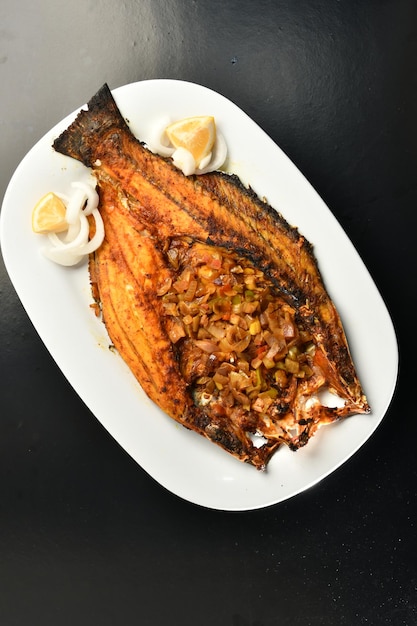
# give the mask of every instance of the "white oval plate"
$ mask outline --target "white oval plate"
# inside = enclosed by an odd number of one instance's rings
[[[221,510],[249,510],[276,504],[314,485],[341,465],[369,438],[382,419],[390,403],[397,379],[398,349],[391,319],[374,283],[350,241],[330,211],[296,167],[273,141],[237,106],[219,94],[196,84],[172,80],[151,80],[127,85],[114,90],[115,99],[137,137],[145,139],[159,119],[168,113],[174,119],[195,115],[214,115],[229,148],[227,167],[278,210],[312,242],[327,288],[341,315],[358,372],[372,409],[371,416],[357,415],[322,429],[305,447],[294,453],[282,445],[263,473],[238,461],[207,440],[172,421],[147,398],[120,357],[108,349],[109,342],[104,327],[92,311],[87,263],[75,268],[60,267],[45,259],[40,252],[44,239],[31,231],[31,212],[36,201],[49,190],[67,193],[71,181],[86,177],[89,171],[77,162],[54,152],[51,146],[54,139],[74,120],[77,110],[57,125],[34,146],[18,166],[5,195],[1,214],[0,235],[5,264],[15,288],[31,320],[52,356],[73,387],[94,414],[122,447],[158,482],[173,493],[195,504]]]

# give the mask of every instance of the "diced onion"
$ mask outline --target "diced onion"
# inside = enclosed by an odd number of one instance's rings
[[[190,242],[186,238],[173,241],[166,254],[173,271],[171,285],[161,293],[165,322],[168,329],[174,326],[176,333],[173,340],[169,329],[169,336],[174,343],[185,337],[187,358],[192,365],[184,374],[186,382],[193,385],[197,404],[206,406],[212,402],[219,403],[228,416],[251,423],[253,414],[268,428],[272,427],[267,414],[275,403],[273,414],[285,423],[284,407],[290,402],[297,390],[297,379],[307,380],[316,375],[314,361],[314,344],[310,335],[296,321],[296,311],[275,294],[267,277],[261,272],[256,270],[248,260],[224,249],[200,242]],[[259,429],[262,436],[264,425]]]

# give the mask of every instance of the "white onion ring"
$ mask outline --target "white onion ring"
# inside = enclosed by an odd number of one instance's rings
[[[72,183],[72,187],[84,191],[86,203],[86,205],[83,211],[86,216],[90,215],[94,209],[96,209],[99,203],[99,197],[97,191],[90,185],[84,182],[76,181]]]
[[[63,236],[61,240],[65,242],[70,242],[75,239],[79,232],[81,227],[80,220],[72,224],[69,224],[68,230],[64,233],[63,232]]]
[[[54,247],[50,247],[44,248],[42,250],[43,255],[52,261],[60,265],[67,266],[72,266],[78,264],[84,257],[80,255],[76,255],[71,251]]]
[[[146,141],[146,144],[152,152],[165,157],[170,157],[175,152],[175,148],[169,145],[169,141],[165,131],[166,127],[171,123],[171,118],[168,116],[163,116],[153,128],[149,136]]]
[[[199,168],[196,169],[195,174],[202,174],[217,170],[223,165],[226,159],[227,155],[227,147],[226,142],[222,134],[217,130],[216,136],[216,140],[211,157],[210,162],[206,165],[204,164],[204,160],[199,164]]]
[[[173,162],[175,166],[179,169],[181,169],[184,175],[188,176],[192,174],[196,171],[196,163],[194,158],[192,154],[186,148],[180,147],[173,152],[172,157]]]
[[[87,217],[81,212],[79,216],[79,221],[80,227],[79,232],[75,238],[69,242],[65,242],[59,238],[57,234],[52,232],[48,234],[48,238],[55,247],[68,250],[74,249],[86,244],[88,240],[89,228],[89,223]]]
[[[211,153],[202,159],[200,163],[196,164],[192,154],[184,148],[175,148],[170,144],[165,131],[171,120],[168,116],[164,116],[155,124],[149,137],[146,141],[146,144],[152,152],[165,157],[171,157],[175,166],[183,172],[187,176],[194,174],[202,174],[214,171],[220,168],[225,162],[227,155],[227,147],[226,142],[222,134],[216,129],[216,140]]]
[[[75,254],[87,255],[95,251],[102,243],[104,239],[105,234],[104,225],[102,218],[98,209],[93,209],[92,215],[95,221],[95,233],[93,237],[87,242],[82,245],[77,247],[71,248],[71,252]]]
[[[212,159],[214,153],[210,152],[199,162],[197,170],[198,169],[200,171],[209,165]]]
[[[78,188],[71,196],[66,209],[66,220],[68,224],[74,224],[78,221],[80,213],[83,208],[85,203],[86,197],[85,190]]]
[[[66,220],[69,225],[66,233],[59,235],[54,232],[48,233],[48,239],[51,245],[42,249],[44,256],[58,264],[65,266],[72,266],[77,264],[86,256],[94,251],[102,244],[105,234],[103,221],[98,208],[99,197],[93,186],[85,182],[77,181],[71,184],[75,190],[69,199],[61,195],[61,198],[66,200]],[[92,216],[95,222],[95,235],[89,240],[90,225],[87,216]]]

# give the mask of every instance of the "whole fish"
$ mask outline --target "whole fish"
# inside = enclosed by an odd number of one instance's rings
[[[53,144],[54,150],[78,160],[92,169],[98,184],[101,214],[105,225],[105,241],[90,258],[89,266],[93,295],[112,342],[149,397],[173,419],[213,441],[239,459],[264,470],[274,451],[283,443],[295,450],[306,444],[320,426],[351,415],[371,411],[354,367],[339,314],[325,288],[311,244],[277,212],[235,176],[220,172],[186,177],[168,159],[154,154],[132,134],[105,84]],[[320,402],[320,392],[326,388],[342,400],[341,406],[329,407]]]

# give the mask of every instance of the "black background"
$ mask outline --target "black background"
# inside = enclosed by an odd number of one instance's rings
[[[417,2],[410,0],[257,0],[194,1],[190,0],[98,1],[83,2],[3,0],[0,7],[1,153],[0,198],[24,153],[53,125],[88,99],[105,80],[112,87],[147,78],[174,78],[198,82],[223,94],[247,112],[283,149],[315,187],[349,235],[369,269],[393,317],[400,348],[400,375],[394,400],[377,432],[346,464],[315,487],[279,505],[248,513],[215,512],[180,500],[158,485],[115,443],[66,382],[33,328],[0,264],[0,625],[87,625],[278,626],[382,624],[417,625],[416,502],[416,305],[415,250],[417,246]]]

